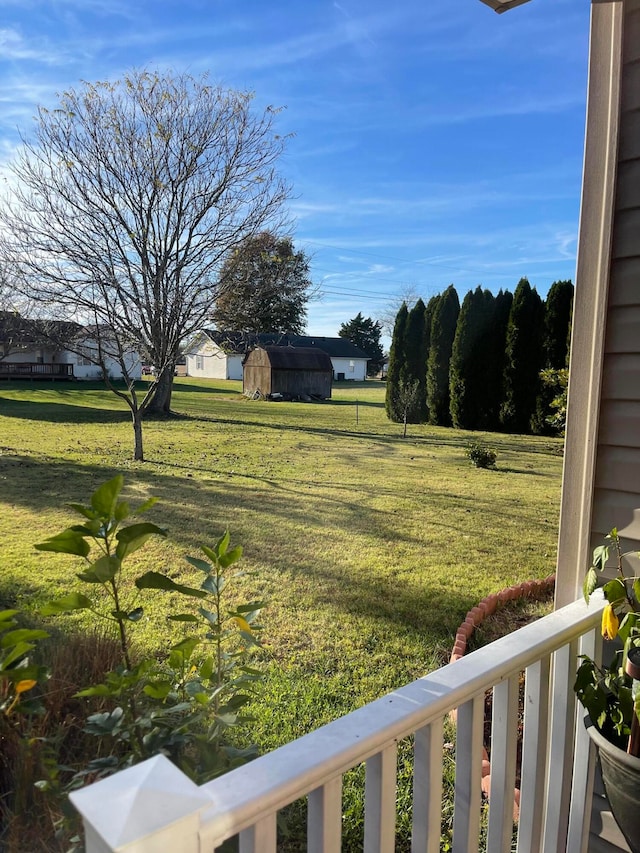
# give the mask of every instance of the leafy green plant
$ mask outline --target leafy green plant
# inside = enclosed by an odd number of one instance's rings
[[[202,546],[207,560],[189,557],[187,561],[205,575],[199,587],[183,585],[156,570],[129,579],[125,564],[152,536],[166,537],[165,531],[152,523],[134,520],[157,502],[152,498],[134,510],[121,496],[124,482],[120,474],[95,491],[88,506],[73,503],[71,507],[85,519],[83,524],[74,525],[36,546],[40,550],[74,555],[85,561],[84,569],[75,576],[87,587],[88,594],[74,590],[42,607],[42,616],[85,610],[116,629],[120,650],[121,663],[107,674],[103,683],[90,685],[76,695],[111,699],[113,707],[88,716],[84,730],[101,739],[99,754],[75,774],[72,785],[103,776],[162,752],[200,783],[245,760],[253,751],[234,749],[226,740],[227,730],[247,720],[242,711],[262,674],[248,663],[249,648],[259,645],[257,618],[263,602],[253,602],[228,609],[224,604],[230,582],[242,573],[229,571],[243,554],[240,546],[230,548],[230,536],[226,532],[212,547]],[[189,634],[170,648],[167,660],[136,656],[132,635],[144,614],[144,595],[149,591],[177,594],[193,604],[189,612],[177,612],[168,618],[187,626]]]
[[[620,638],[624,646],[616,653],[609,667],[599,666],[590,656],[583,656],[574,687],[578,698],[589,714],[592,720],[606,738],[626,749],[631,730],[634,713],[640,719],[640,693],[634,698],[632,691],[632,679],[626,672],[627,659],[630,649],[640,646],[640,577],[626,575],[623,561],[628,554],[623,553],[618,532],[615,527],[606,537],[607,543],[594,549],[592,565],[585,578],[583,592],[587,603],[598,584],[598,575],[606,568],[612,549],[614,553],[617,576],[603,585],[603,592],[608,604],[603,609],[601,630],[605,639]]]
[[[466,448],[466,456],[477,468],[494,468],[496,462],[497,456],[496,452],[480,442],[473,442]]]

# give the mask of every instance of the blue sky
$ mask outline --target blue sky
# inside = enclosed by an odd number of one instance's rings
[[[478,283],[492,290],[513,289],[525,275],[544,297],[553,280],[574,277],[582,160],[590,3],[586,0],[535,0],[500,17],[477,0],[276,0],[267,3],[249,0],[0,0],[0,169],[13,156],[20,129],[28,134],[37,104],[54,105],[55,94],[84,80],[114,79],[135,66],[210,74],[213,80],[229,87],[254,90],[256,107],[283,106],[278,130],[292,134],[281,167],[295,190],[291,205],[295,245],[310,254],[313,279],[323,295],[309,306],[309,333],[335,335],[340,325],[359,313],[377,318],[409,289],[427,298],[454,283],[461,297]]]

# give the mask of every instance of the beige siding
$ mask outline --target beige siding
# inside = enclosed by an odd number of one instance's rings
[[[620,138],[619,142],[609,299],[603,368],[602,390],[591,536],[591,545],[601,544],[603,536],[614,526],[624,535],[626,548],[640,548],[640,0],[628,0],[625,9]]]

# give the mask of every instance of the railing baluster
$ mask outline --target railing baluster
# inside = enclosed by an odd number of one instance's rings
[[[277,835],[277,813],[272,813],[263,818],[250,827],[239,834],[239,853],[276,853]]]
[[[442,765],[443,743],[443,721],[439,719],[415,732],[414,751],[413,799],[412,853],[438,853],[440,846],[440,830],[442,807]]]
[[[572,790],[566,853],[583,853],[587,850],[593,795],[595,764],[594,747],[583,724],[584,709],[579,704],[577,711]],[[600,633],[593,630],[581,638],[580,652],[600,661],[602,652],[602,638]]]
[[[481,791],[481,770],[484,712],[484,695],[482,694],[468,701],[457,709],[456,765],[454,811],[453,853],[477,853],[480,821]]]
[[[515,773],[517,750],[518,697],[519,687],[519,674],[516,674],[495,686],[493,692],[491,750],[491,794],[487,843],[487,849],[493,852],[510,853],[513,828]]]
[[[341,849],[342,818],[342,777],[338,777],[309,793],[308,802],[308,840],[307,849],[308,853],[332,853]]]
[[[576,707],[573,686],[575,679],[577,655],[577,639],[557,650],[554,655],[551,720],[549,750],[549,760],[543,847],[544,853],[555,853],[566,848],[571,785],[571,766],[573,750]]]
[[[396,787],[397,763],[397,748],[395,742],[367,760],[366,765],[365,790],[365,808],[364,853],[394,853],[395,847]]]
[[[541,847],[544,807],[544,797],[547,761],[550,672],[550,657],[547,656],[527,668],[526,673],[524,707],[524,731],[521,770],[521,803],[518,836],[517,853],[538,853]]]

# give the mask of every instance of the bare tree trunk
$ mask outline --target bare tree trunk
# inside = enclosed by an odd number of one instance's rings
[[[173,364],[169,364],[163,370],[161,374],[158,378],[156,390],[148,411],[155,414],[168,415],[171,413],[171,401],[173,386],[173,380],[174,368]]]
[[[137,409],[132,411],[132,418],[134,433],[134,460],[139,461],[144,461],[143,444],[142,415],[141,411]]]

